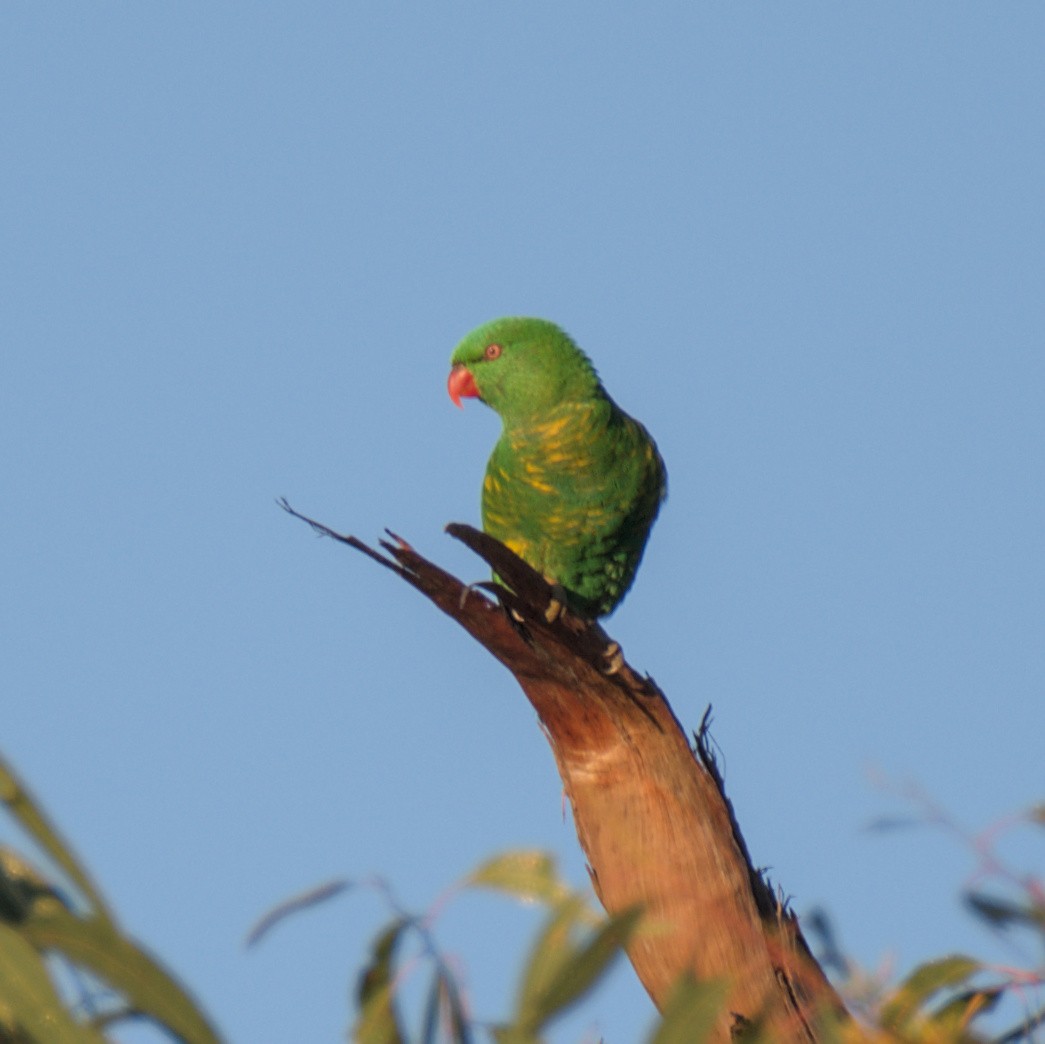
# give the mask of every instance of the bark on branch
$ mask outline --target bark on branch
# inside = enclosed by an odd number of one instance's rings
[[[456,621],[513,673],[538,715],[553,751],[598,899],[611,914],[641,903],[645,911],[644,927],[627,950],[633,967],[656,1005],[662,1008],[682,973],[730,982],[730,993],[718,1037],[725,1041],[748,1025],[761,1024],[775,1041],[817,1041],[817,1012],[843,1013],[843,1006],[807,947],[795,917],[752,863],[710,749],[705,721],[692,746],[663,694],[648,676],[640,677],[626,664],[614,674],[606,674],[606,636],[601,627],[566,614],[550,623],[544,614],[553,592],[543,578],[499,542],[467,525],[451,524],[446,530],[485,560],[506,584],[467,585],[424,558],[394,534],[380,542],[381,552],[297,514],[284,500],[281,506],[319,531],[355,548],[406,580]]]

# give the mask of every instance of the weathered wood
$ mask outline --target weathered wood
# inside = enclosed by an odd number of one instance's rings
[[[628,948],[629,959],[656,1005],[663,1006],[679,976],[688,970],[698,978],[727,980],[731,988],[718,1039],[726,1040],[743,1025],[762,1023],[776,1041],[817,1041],[816,1012],[845,1010],[809,951],[796,920],[752,865],[702,728],[693,749],[663,694],[648,677],[640,677],[626,664],[614,674],[606,674],[606,636],[601,627],[566,615],[549,622],[544,614],[553,592],[544,579],[497,541],[470,527],[452,524],[447,530],[486,560],[511,589],[492,584],[467,586],[423,557],[397,536],[380,543],[388,558],[352,537],[341,536],[307,519],[317,529],[358,549],[397,573],[458,622],[513,673],[537,713],[555,757],[596,893],[608,912],[619,912],[639,902],[646,912],[642,930]]]

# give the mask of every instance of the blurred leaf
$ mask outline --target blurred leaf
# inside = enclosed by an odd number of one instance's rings
[[[0,924],[0,1040],[19,1040],[27,1038],[40,1044],[105,1044],[105,1038],[91,1028],[74,1022],[59,996],[40,956],[29,942],[8,926]]]
[[[441,986],[438,968],[433,976],[426,1001],[422,1025],[421,1044],[436,1044],[438,1034],[441,1003]]]
[[[537,850],[524,851],[511,851],[497,856],[484,863],[465,879],[465,884],[472,886],[482,886],[505,892],[525,901],[551,903],[561,901],[570,891],[567,885],[559,878],[554,861],[548,854]]]
[[[591,988],[621,953],[623,948],[633,933],[641,917],[640,908],[632,908],[609,918],[563,967],[546,992],[542,1006],[542,1024],[552,1016],[572,1004]]]
[[[403,933],[414,925],[411,918],[402,917],[396,919],[377,936],[372,946],[372,959],[360,976],[357,997],[360,1013],[351,1038],[363,1044],[401,1044],[404,1040],[395,999],[394,956]]]
[[[45,900],[52,900],[62,906],[67,905],[63,897],[35,867],[14,850],[5,846],[0,846],[0,919],[15,924],[25,920],[35,903]]]
[[[1038,905],[1027,905],[986,896],[981,893],[967,893],[964,897],[966,903],[976,914],[996,927],[1005,927],[1016,924],[1038,929],[1045,928],[1045,907]]]
[[[998,1034],[994,1039],[997,1044],[1014,1044],[1021,1041],[1036,1042],[1035,1030],[1045,1024],[1045,1007],[1039,1007],[1035,1012],[1026,1011],[1020,1021],[1009,1030]]]
[[[523,1029],[517,1025],[497,1026],[492,1028],[492,1035],[496,1044],[539,1044],[541,1038],[537,1033]]]
[[[36,904],[20,927],[26,939],[37,949],[58,952],[74,963],[83,967],[125,996],[133,1010],[156,1020],[189,1044],[218,1044],[220,1038],[193,1000],[170,974],[142,948],[116,930],[111,922],[98,915],[79,917],[50,901]]]
[[[263,915],[249,932],[245,944],[248,948],[255,945],[277,924],[284,919],[328,900],[339,894],[350,886],[350,882],[346,880],[335,880],[321,884],[287,899],[273,907]]]
[[[546,991],[575,951],[571,941],[572,930],[580,923],[586,908],[583,900],[578,896],[572,896],[558,904],[548,918],[529,956],[518,991],[516,1023],[529,1030],[537,1026],[536,1012]]]
[[[908,991],[920,1000],[924,1000],[941,989],[959,985],[981,969],[981,963],[965,955],[951,955],[951,956],[926,962],[916,968],[904,981],[901,988]]]
[[[981,969],[980,963],[964,955],[955,955],[927,962],[917,967],[883,1005],[880,1016],[880,1022],[883,1028],[901,1030],[922,1010],[930,999],[941,990],[960,986]]]
[[[438,966],[433,976],[432,983],[427,1000],[421,1040],[423,1044],[436,1044],[440,1023],[440,1015],[445,1013],[449,1020],[451,1039],[456,1044],[470,1044],[472,1038],[471,1029],[467,1019],[456,982],[443,966]]]
[[[449,1015],[454,1040],[460,1044],[469,1044],[472,1038],[471,1031],[460,993],[456,981],[450,976],[443,973],[440,978],[440,988],[444,996],[444,1003]]]
[[[816,1014],[815,1030],[820,1044],[868,1044],[868,1037],[864,1026],[849,1015],[829,1002],[826,1007],[822,1007]]]
[[[698,982],[690,975],[686,973],[675,986],[662,1012],[661,1021],[649,1038],[649,1044],[698,1044],[711,1038],[717,1023],[722,1014],[728,990],[727,985],[718,981]]]
[[[1045,803],[1041,803],[1031,808],[1026,815],[1029,821],[1038,825],[1045,826]]]
[[[106,902],[86,871],[81,865],[50,820],[11,767],[0,754],[0,798],[14,816],[41,847],[70,878],[99,916],[115,926],[115,919]]]
[[[572,936],[587,908],[580,896],[574,896],[561,904],[550,919],[529,961],[518,1003],[518,1028],[525,1032],[536,1032],[555,1016],[578,1000],[605,972],[620,952],[637,925],[641,915],[637,908],[610,917],[581,944],[575,946]]]
[[[966,1030],[974,1018],[992,1011],[1004,994],[1004,989],[1000,988],[966,990],[946,1003],[932,1016],[932,1021],[955,1033]]]

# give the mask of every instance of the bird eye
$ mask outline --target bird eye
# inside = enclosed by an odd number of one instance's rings
[[[491,360],[497,359],[502,354],[502,347],[497,343],[486,346],[484,354],[486,359]]]

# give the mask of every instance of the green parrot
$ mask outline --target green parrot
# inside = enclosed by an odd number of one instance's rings
[[[511,317],[494,320],[474,330],[454,349],[447,391],[458,407],[463,397],[477,397],[500,415],[503,427],[488,464],[482,490],[482,528],[511,549],[547,579],[570,610],[590,621],[612,613],[633,582],[652,526],[666,493],[666,470],[656,446],[646,429],[617,406],[603,387],[589,359],[563,330],[543,319]]]

